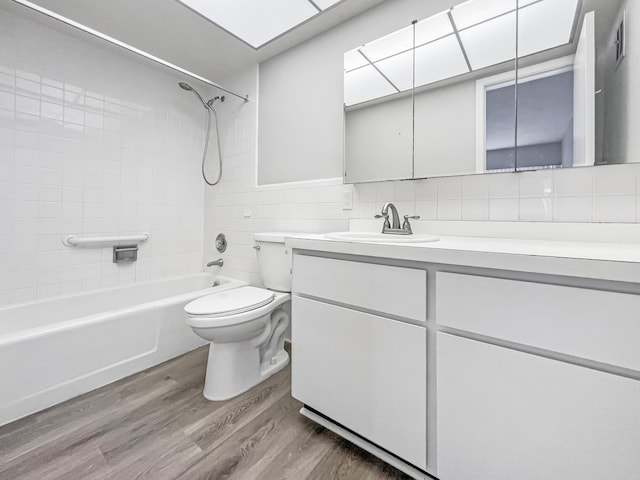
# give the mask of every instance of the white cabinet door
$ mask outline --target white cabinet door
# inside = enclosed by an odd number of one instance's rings
[[[640,472],[640,381],[627,378],[438,332],[437,379],[438,478],[442,480],[534,480],[548,479],[569,480],[638,480]]]
[[[292,318],[292,395],[313,409],[423,470],[426,468],[426,332],[425,328],[312,300],[294,296]]]

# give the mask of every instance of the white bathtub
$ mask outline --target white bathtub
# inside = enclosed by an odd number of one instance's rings
[[[221,277],[215,278],[217,286],[213,287],[214,277],[205,273],[88,292],[0,308],[0,426],[112,382],[191,350],[205,343],[186,324],[183,308],[189,301],[203,295],[240,286],[246,283]]]

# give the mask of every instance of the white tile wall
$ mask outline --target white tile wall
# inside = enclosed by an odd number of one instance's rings
[[[204,131],[202,111],[195,98],[177,87],[177,75],[129,55],[40,18],[26,10],[23,17],[3,10],[0,19],[0,305],[61,294],[201,271],[202,256],[204,196],[199,166]],[[110,249],[69,249],[60,242],[64,235],[110,235],[150,231],[152,240],[140,246],[139,261],[132,265],[113,265]]]

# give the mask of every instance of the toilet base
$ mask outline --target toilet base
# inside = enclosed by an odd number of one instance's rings
[[[209,344],[209,355],[206,372],[205,384],[203,394],[206,399],[212,401],[220,401],[227,400],[242,394],[284,368],[289,362],[289,354],[282,348],[272,359],[259,364],[259,350],[247,342],[242,343],[216,344]]]

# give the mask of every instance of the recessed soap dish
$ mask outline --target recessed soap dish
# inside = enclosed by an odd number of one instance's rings
[[[129,263],[137,261],[138,244],[134,244],[132,245],[127,245],[113,246],[113,263]]]

